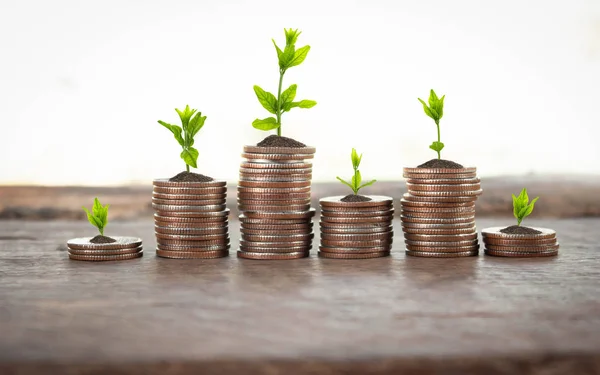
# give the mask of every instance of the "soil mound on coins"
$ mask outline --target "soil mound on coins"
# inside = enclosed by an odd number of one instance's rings
[[[97,235],[91,239],[90,242],[90,243],[99,244],[103,244],[112,243],[116,242],[116,240],[110,237],[105,236],[101,235]]]
[[[169,179],[170,182],[209,182],[214,180],[213,178],[208,176],[196,173],[184,171],[174,176]]]
[[[342,202],[364,202],[373,200],[371,198],[366,196],[353,194],[349,194],[341,199]]]
[[[532,228],[521,226],[516,225],[512,225],[500,230],[501,233],[510,234],[541,234],[542,232]]]
[[[460,169],[464,168],[462,164],[456,163],[452,161],[441,159],[432,159],[420,165],[418,165],[418,168],[437,168],[456,169]]]
[[[270,135],[257,144],[258,147],[283,147],[302,148],[307,146],[305,144],[295,140],[291,138],[280,136],[274,135]]]

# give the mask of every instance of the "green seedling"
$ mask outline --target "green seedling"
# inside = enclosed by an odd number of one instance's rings
[[[418,98],[418,99],[422,104],[425,112],[428,116],[434,120],[437,127],[437,141],[435,141],[428,147],[435,151],[436,151],[438,155],[438,159],[441,159],[441,151],[444,147],[444,143],[441,142],[440,135],[440,127],[439,123],[443,115],[443,111],[444,101],[445,95],[440,98],[439,99],[433,89],[431,89],[430,94],[428,101],[429,103],[429,107],[422,99]]]
[[[197,168],[198,150],[193,147],[194,143],[194,137],[204,125],[206,117],[195,109],[191,109],[187,104],[184,110],[175,109],[181,120],[182,126],[173,125],[160,120],[157,122],[171,131],[178,143],[182,146],[183,150],[180,155],[186,165],[186,172],[190,171],[189,167]]]
[[[102,206],[97,198],[95,198],[91,213],[86,207],[82,207],[85,212],[86,212],[89,222],[97,228],[102,236],[104,235],[104,228],[106,227],[108,220],[107,220],[109,205]]]
[[[279,65],[279,84],[276,98],[273,94],[264,90],[255,84],[254,90],[261,105],[268,111],[276,116],[262,119],[255,119],[252,124],[254,128],[265,131],[277,129],[277,135],[281,137],[281,122],[283,113],[287,112],[296,107],[303,108],[310,108],[316,105],[316,101],[310,100],[306,100],[294,101],[296,95],[297,85],[293,84],[282,92],[282,86],[284,74],[289,68],[300,65],[305,59],[310,49],[308,45],[296,49],[295,44],[301,32],[291,29],[284,29],[286,40],[286,44],[283,51],[279,48],[274,40],[272,40],[277,53]]]
[[[336,177],[339,181],[351,188],[355,195],[357,195],[360,189],[374,184],[377,180],[372,180],[362,184],[362,179],[361,174],[358,168],[362,159],[362,154],[359,156],[353,147],[351,154],[351,158],[352,164],[354,170],[354,174],[349,183],[340,177]]]
[[[532,213],[534,206],[535,202],[540,198],[538,197],[534,198],[530,203],[526,188],[523,189],[518,197],[512,194],[513,204],[513,213],[518,222],[519,227],[524,218]]]

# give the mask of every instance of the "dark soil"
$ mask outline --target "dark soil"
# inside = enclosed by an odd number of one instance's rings
[[[215,180],[211,177],[200,174],[184,171],[170,178],[169,181],[174,182],[209,182]]]
[[[516,225],[512,225],[500,230],[501,233],[510,234],[541,234],[542,232],[532,228],[521,226]]]
[[[456,169],[460,169],[464,168],[463,165],[456,163],[452,161],[441,159],[432,159],[420,165],[418,165],[418,168],[437,168]]]
[[[103,244],[112,243],[116,242],[116,240],[110,237],[105,236],[101,235],[98,235],[90,239],[90,243],[99,244]]]
[[[270,135],[257,144],[258,147],[286,147],[299,148],[306,147],[305,144],[295,140],[291,138],[280,136],[274,135]]]
[[[373,199],[371,198],[366,196],[353,194],[349,194],[341,199],[342,202],[363,202],[370,201]]]

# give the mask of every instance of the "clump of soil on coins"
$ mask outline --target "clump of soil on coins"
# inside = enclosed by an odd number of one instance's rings
[[[257,144],[258,147],[281,147],[302,148],[307,146],[303,143],[288,137],[281,136],[275,135],[269,135],[264,139]]]
[[[501,233],[510,234],[541,234],[542,232],[538,230],[531,228],[523,226],[517,225],[512,225],[500,230]]]
[[[214,178],[207,176],[202,174],[184,171],[183,171],[174,176],[169,179],[170,182],[209,182],[214,180]]]
[[[454,169],[460,169],[465,168],[460,164],[449,160],[441,159],[432,159],[416,167],[421,168],[433,168]]]
[[[343,202],[363,202],[370,201],[373,199],[367,196],[356,194],[349,194],[340,199]]]
[[[98,244],[102,244],[113,243],[117,241],[113,238],[107,236],[101,235],[97,235],[91,239],[90,240],[89,242],[91,243]]]

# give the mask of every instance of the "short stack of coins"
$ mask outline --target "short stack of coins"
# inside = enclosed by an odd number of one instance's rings
[[[311,193],[312,163],[306,162],[314,157],[315,147],[269,147],[245,146],[240,171],[238,187],[238,207],[240,211],[241,235],[238,257],[250,259],[294,259],[308,257],[312,247],[313,231],[312,218],[316,212],[311,207]]]
[[[321,211],[320,226],[321,239],[318,256],[325,258],[344,259],[362,259],[382,257],[390,255],[393,238],[393,228],[392,224],[394,213],[393,198],[384,196],[369,196],[370,201],[350,202],[341,201],[342,196],[322,198],[320,204]]]
[[[456,169],[436,168],[404,168],[404,176],[407,180],[408,193],[404,195],[401,201],[402,210],[401,219],[406,245],[406,254],[413,256],[442,258],[472,256],[478,255],[479,249],[478,237],[475,222],[475,202],[482,192],[479,179],[476,175],[476,167]]]
[[[179,259],[205,259],[226,257],[229,253],[230,241],[228,230],[228,219],[229,211],[226,207],[226,195],[227,189],[225,181],[191,182],[172,182],[167,179],[158,179],[153,182],[152,206],[155,211],[155,232],[157,244],[156,254],[160,257]]]
[[[554,230],[543,228],[530,228],[540,232],[536,234],[513,234],[501,232],[502,227],[485,228],[482,232],[483,241],[485,246],[484,252],[487,255],[502,257],[545,257],[558,255],[559,244]]]
[[[91,261],[117,261],[126,260],[143,257],[142,239],[134,237],[113,237],[116,242],[104,243],[94,243],[90,242],[90,238],[77,238],[69,240],[67,243],[69,258],[74,260]]]

